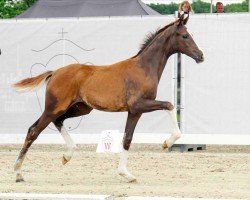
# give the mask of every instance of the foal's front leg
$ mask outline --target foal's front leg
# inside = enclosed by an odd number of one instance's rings
[[[129,112],[126,124],[125,132],[123,140],[123,149],[121,153],[120,154],[120,159],[118,169],[119,176],[120,175],[126,178],[129,182],[133,182],[136,181],[136,177],[131,174],[127,169],[126,167],[127,163],[128,149],[129,151],[130,146],[133,136],[134,130],[139,119],[140,119],[142,113],[132,114]]]
[[[132,107],[132,112],[140,112],[144,113],[145,112],[149,112],[157,110],[167,110],[171,118],[172,128],[172,130],[170,138],[164,141],[163,146],[162,144],[163,149],[171,147],[174,143],[175,141],[181,137],[181,132],[178,125],[176,114],[176,110],[173,105],[169,102],[160,101],[143,99],[138,102]]]
[[[164,141],[163,146],[162,144],[163,149],[170,148],[175,142],[175,141],[181,137],[181,132],[178,125],[176,113],[176,109],[174,108],[173,110],[169,111],[168,112],[171,118],[172,126],[173,127],[172,132],[170,138]]]

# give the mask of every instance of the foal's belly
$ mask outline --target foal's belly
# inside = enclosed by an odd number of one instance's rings
[[[81,96],[84,102],[90,106],[96,109],[104,111],[116,112],[123,111],[128,111],[127,106],[124,85],[121,80],[116,77],[110,80],[101,80],[103,79],[93,80],[87,81],[84,85],[83,89],[81,91]]]
[[[128,110],[127,107],[126,103],[122,96],[121,96],[117,94],[105,93],[97,92],[99,93],[92,92],[91,93],[87,93],[85,96],[84,94],[83,101],[87,103],[86,104],[95,109],[104,111],[115,112],[126,111]]]

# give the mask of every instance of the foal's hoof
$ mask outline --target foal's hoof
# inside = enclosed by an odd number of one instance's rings
[[[168,148],[168,145],[166,141],[164,141],[164,143],[162,145],[163,150],[164,150]]]
[[[137,181],[136,177],[131,174],[127,174],[123,172],[119,172],[118,174],[123,177],[126,178],[126,179],[128,183],[132,183],[137,182]]]
[[[16,180],[17,184],[19,182],[24,182],[24,179],[21,174],[17,174],[16,176]]]
[[[24,182],[24,179],[16,179],[16,183],[20,182]]]
[[[130,180],[127,181],[130,183],[136,183],[137,181],[138,180],[134,177],[135,178],[131,178]]]
[[[69,157],[65,155],[63,155],[62,160],[62,164],[64,165],[68,162],[70,161],[71,157]]]
[[[66,159],[63,155],[62,160],[62,164],[64,165],[69,161],[67,160]]]

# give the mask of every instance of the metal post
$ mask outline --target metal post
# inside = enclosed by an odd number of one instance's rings
[[[178,81],[179,67],[179,63],[180,53],[174,55],[174,106],[178,109],[176,109],[178,114],[179,110],[179,97],[178,93],[179,93]],[[175,18],[178,19],[179,12],[177,11],[175,11]],[[180,124],[180,121],[178,121],[178,124]]]
[[[182,133],[185,133],[185,108],[184,110],[185,106],[185,95],[186,97],[185,92],[185,67],[182,66],[185,66],[185,56],[183,56],[179,59],[181,59],[180,78],[180,98],[181,96],[180,101],[180,129]]]
[[[173,85],[172,96],[173,97],[172,101],[175,107],[177,107],[177,97],[178,99],[177,94],[178,89],[177,86],[177,55],[174,55],[172,72],[172,87]]]

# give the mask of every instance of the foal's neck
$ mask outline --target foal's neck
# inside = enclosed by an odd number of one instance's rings
[[[163,32],[156,36],[153,40],[143,51],[139,56],[140,61],[141,63],[141,67],[145,69],[146,73],[153,76],[157,76],[159,82],[160,79],[168,59],[174,53],[173,47],[171,43],[171,36],[170,32],[169,34]]]

